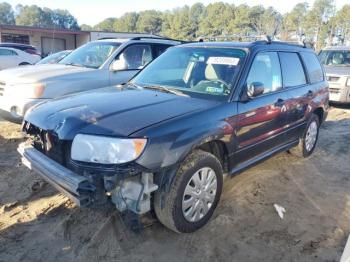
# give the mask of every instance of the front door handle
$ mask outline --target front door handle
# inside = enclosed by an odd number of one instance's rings
[[[286,102],[282,99],[280,97],[274,105],[277,107],[283,107],[285,103]]]

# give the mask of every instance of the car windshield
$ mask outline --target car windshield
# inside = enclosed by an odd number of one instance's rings
[[[38,64],[51,64],[58,63],[60,61],[70,53],[70,51],[64,51],[56,53],[55,53],[44,58],[37,63]]]
[[[326,65],[339,66],[350,66],[350,50],[323,50],[319,55],[320,60],[322,64]]]
[[[190,47],[179,47],[169,49],[137,75],[131,82],[134,85],[146,88],[162,87],[166,90],[180,91],[190,96],[204,96],[207,98],[222,98],[228,96],[230,93],[241,64],[246,55],[244,51],[239,49],[225,48],[212,48]]]
[[[105,63],[105,62],[115,51],[121,44],[120,43],[102,42],[95,42],[93,43],[89,43],[77,49],[70,54],[59,62],[59,64],[64,64],[69,65],[86,67],[91,68],[98,68]]]

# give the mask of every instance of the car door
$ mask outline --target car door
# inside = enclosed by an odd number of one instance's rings
[[[113,85],[125,83],[127,82],[146,65],[153,60],[153,57],[151,45],[143,43],[141,44],[134,44],[130,45],[117,55],[115,60],[124,60],[126,65],[126,69],[115,71],[110,70],[109,73],[110,84]]]
[[[249,98],[247,101],[238,102],[238,118],[237,141],[237,151],[234,157],[234,162],[239,163],[250,159],[264,152],[279,146],[283,143],[283,134],[285,126],[285,106],[284,104],[286,97],[285,93],[282,87],[282,80],[280,64],[277,52],[261,52],[256,55],[253,61],[247,77],[245,86],[249,86],[253,83],[260,83],[264,88],[264,93],[258,96]]]
[[[0,59],[1,63],[0,65],[0,69],[4,69],[14,67],[18,65],[18,58],[17,54],[13,51],[9,49],[4,48],[0,48]]]
[[[286,141],[290,141],[297,140],[300,136],[301,132],[305,129],[305,116],[307,112],[310,101],[312,97],[312,90],[310,86],[307,82],[305,71],[301,58],[297,52],[279,52],[280,59],[282,72],[283,86],[286,91],[286,97],[285,105],[287,113],[286,118],[287,130],[285,135]]]

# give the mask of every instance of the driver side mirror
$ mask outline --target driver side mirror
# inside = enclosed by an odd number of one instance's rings
[[[128,68],[127,64],[123,56],[121,55],[120,57],[111,64],[110,70],[113,71],[118,71],[127,70]]]
[[[264,87],[263,83],[259,82],[253,82],[247,86],[247,95],[252,98],[260,95],[264,93]]]

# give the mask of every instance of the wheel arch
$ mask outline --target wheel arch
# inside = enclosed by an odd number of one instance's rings
[[[323,123],[324,119],[325,113],[324,109],[321,107],[316,108],[313,112],[314,114],[318,116],[320,123],[320,124]]]

